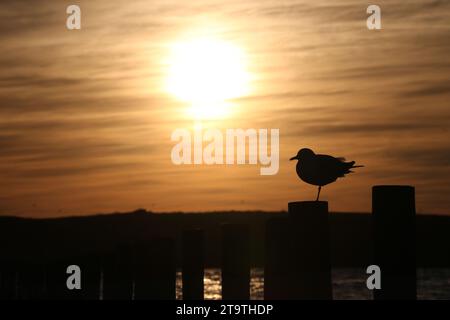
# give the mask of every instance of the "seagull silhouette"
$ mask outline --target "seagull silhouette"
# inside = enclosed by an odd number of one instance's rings
[[[318,201],[320,193],[322,187],[337,180],[337,178],[346,176],[344,175],[353,172],[349,169],[360,167],[364,167],[360,165],[355,166],[355,161],[345,162],[345,158],[336,158],[329,155],[315,154],[311,149],[305,148],[301,148],[296,155],[289,160],[298,160],[296,167],[296,172],[300,179],[309,184],[319,186],[316,201]]]

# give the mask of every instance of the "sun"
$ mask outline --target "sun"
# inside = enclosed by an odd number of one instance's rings
[[[229,114],[231,104],[229,100],[246,95],[249,89],[249,74],[247,70],[245,54],[240,48],[226,41],[207,38],[201,38],[187,41],[179,42],[173,45],[169,59],[169,67],[166,86],[167,91],[178,99],[189,104],[188,114],[195,119],[223,118]]]

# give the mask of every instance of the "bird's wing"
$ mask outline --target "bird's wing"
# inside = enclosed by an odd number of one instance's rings
[[[327,175],[332,176],[338,177],[342,177],[346,174],[351,173],[350,169],[355,168],[361,166],[354,166],[355,161],[346,162],[341,158],[337,158],[327,155],[317,155],[317,159],[322,172]]]
[[[319,154],[317,155],[316,156],[317,161],[318,160],[320,164],[325,165],[338,165],[343,162],[342,161],[343,158],[336,158],[332,156],[328,155]]]
[[[329,155],[324,155],[318,154],[320,155],[316,155],[316,160],[318,164],[318,166],[322,176],[327,177],[331,179],[336,179],[337,177],[341,177],[345,173],[344,166],[343,167],[344,162],[336,158]]]

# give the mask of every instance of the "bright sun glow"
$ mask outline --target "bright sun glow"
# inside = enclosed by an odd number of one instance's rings
[[[225,41],[210,39],[198,39],[190,41],[178,43],[173,46],[169,62],[169,71],[167,81],[167,90],[174,96],[190,105],[189,113],[191,117],[197,119],[224,118],[229,112],[230,104],[228,100],[246,95],[249,88],[249,76],[246,70],[245,58],[243,52],[237,47]]]

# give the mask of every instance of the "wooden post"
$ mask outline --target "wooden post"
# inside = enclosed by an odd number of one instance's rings
[[[96,254],[82,255],[78,254],[70,257],[58,257],[56,258],[45,252],[43,265],[44,265],[45,276],[43,295],[46,299],[57,300],[98,300],[100,292],[100,259]],[[67,285],[67,281],[74,273],[67,273],[68,269],[71,265],[80,267],[80,281],[81,289],[69,289]]]
[[[222,300],[248,300],[250,296],[250,261],[249,238],[249,231],[247,225],[239,224],[224,224],[222,227]]]
[[[66,272],[69,265],[76,264],[69,259],[54,259],[47,262],[45,270],[47,299],[54,300],[75,300],[79,299],[79,291],[68,290],[66,282],[69,275]]]
[[[415,222],[415,194],[414,187],[410,186],[374,186],[372,190],[372,210],[374,222],[374,263],[380,267],[381,271],[381,290],[374,290],[374,299],[416,299],[416,250],[415,241],[416,237]]]
[[[135,299],[140,300],[174,300],[176,297],[176,275],[175,252],[174,243],[172,239],[162,238],[155,238],[138,243],[135,248]]]
[[[41,300],[46,298],[45,293],[45,268],[41,263],[37,262],[27,262],[23,261],[20,266],[18,272],[18,288],[19,292],[18,295],[20,299],[27,300]]]
[[[188,230],[183,232],[182,241],[182,278],[183,300],[204,300],[204,230],[196,229],[194,230]]]
[[[323,201],[304,201],[300,202],[290,202],[288,206],[291,243],[291,265],[293,274],[291,274],[290,289],[291,299],[308,299],[321,300],[332,299],[331,265],[330,250],[330,235],[328,217],[328,203]]]
[[[2,280],[1,278],[0,293],[0,300],[13,300],[18,298],[17,286],[18,278],[18,271],[19,269],[18,264],[11,261],[1,261],[1,274]]]
[[[264,280],[264,300],[278,300],[289,299],[290,295],[289,292],[290,286],[289,282],[292,276],[291,267],[289,259],[292,252],[290,248],[289,223],[288,217],[284,216],[270,218],[266,223],[265,244],[265,257]]]
[[[132,300],[133,276],[133,260],[132,247],[127,244],[125,245],[121,245],[115,248],[114,252],[107,254],[102,261],[103,281],[103,300]]]
[[[84,300],[99,300],[100,294],[100,278],[101,270],[100,257],[95,254],[84,255],[80,260],[79,264],[81,271],[81,283],[80,298]]]

